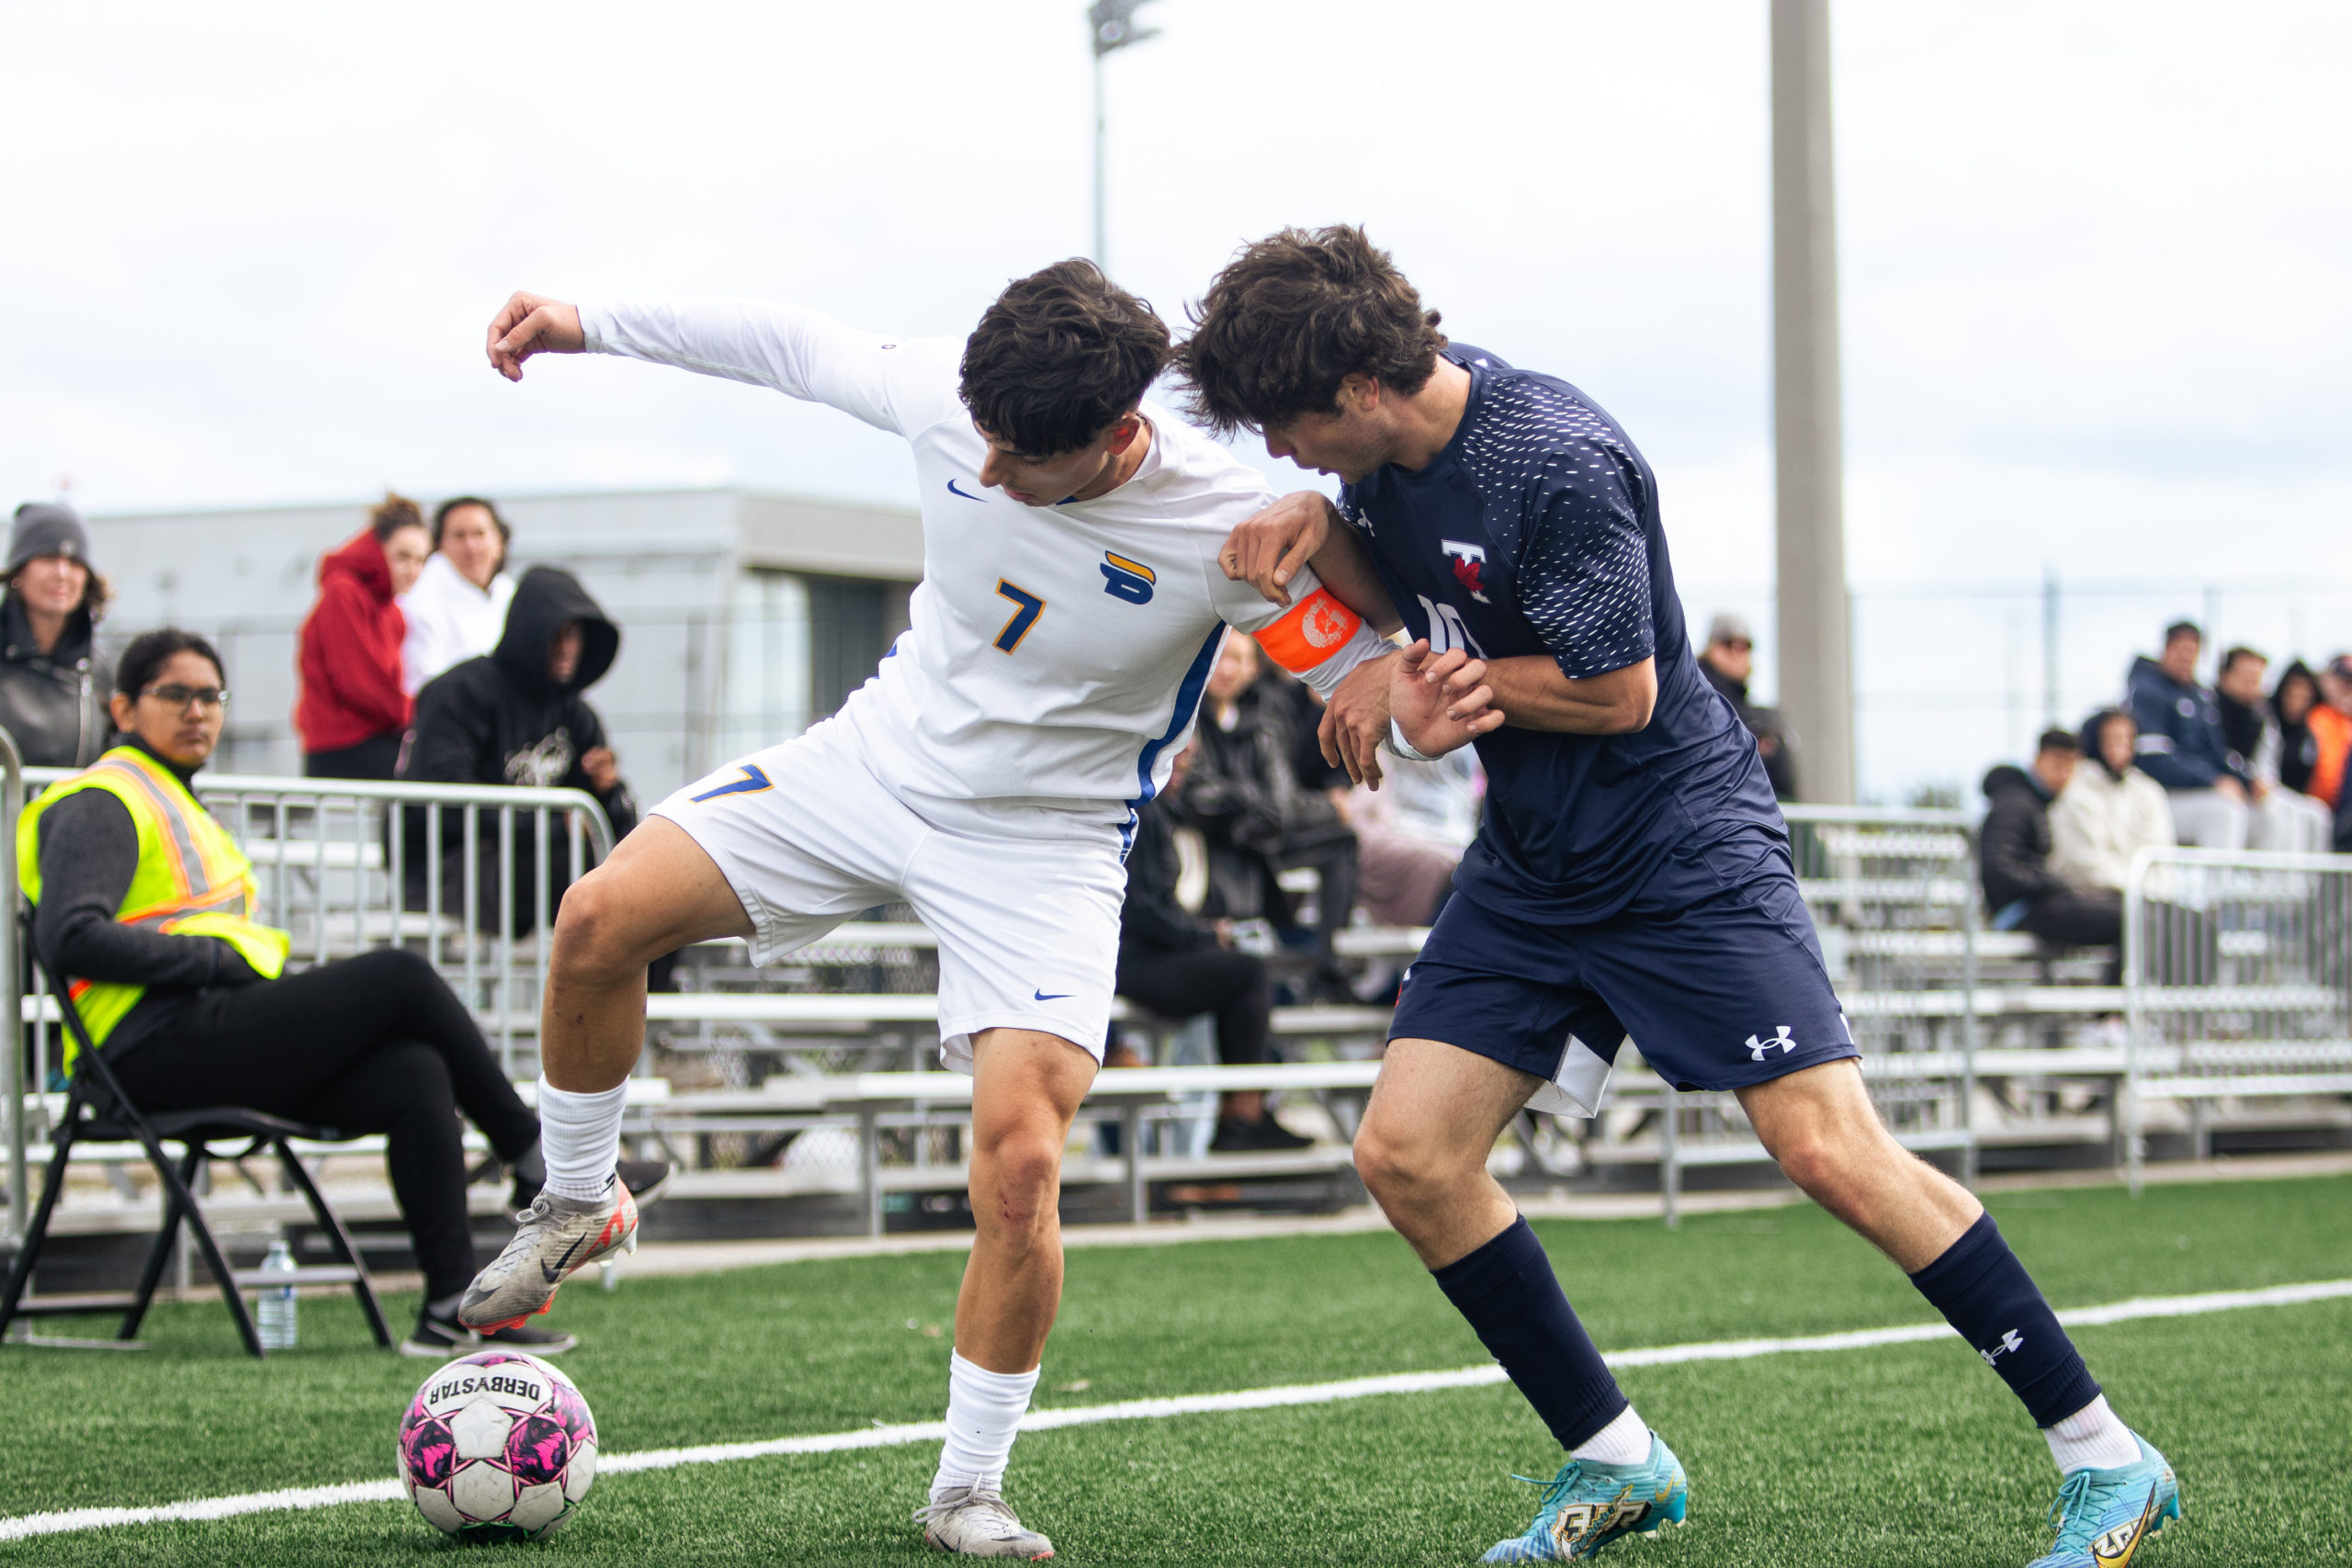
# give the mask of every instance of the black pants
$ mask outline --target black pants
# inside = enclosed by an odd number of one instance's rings
[[[1265,1061],[1271,1004],[1266,965],[1260,958],[1215,947],[1171,954],[1123,946],[1118,956],[1115,988],[1119,994],[1164,1017],[1185,1018],[1205,1011],[1215,1011],[1219,1060],[1226,1065],[1250,1065]]]
[[[2022,929],[2043,941],[2061,946],[2103,946],[2119,944],[2121,939],[2122,898],[2119,892],[2104,890],[2052,893],[2037,900],[2022,922]]]
[[[149,1112],[234,1104],[353,1134],[384,1134],[390,1178],[433,1300],[463,1290],[476,1269],[465,1195],[465,1162],[456,1110],[462,1109],[505,1159],[524,1154],[539,1136],[537,1117],[520,1100],[470,1016],[422,955],[382,949],[276,981],[200,991],[173,1022],[108,1062],[134,1103]]]
[[[387,781],[394,779],[404,731],[391,729],[349,747],[305,754],[304,775],[314,778]]]

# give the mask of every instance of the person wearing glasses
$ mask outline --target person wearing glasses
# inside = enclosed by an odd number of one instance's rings
[[[193,794],[193,778],[219,743],[228,701],[218,654],[202,637],[166,628],[133,639],[119,662],[109,712],[122,742],[25,808],[17,834],[23,892],[35,907],[33,942],[41,958],[63,973],[90,1036],[136,1106],[153,1112],[232,1103],[351,1134],[384,1134],[390,1179],[426,1282],[425,1300],[403,1353],[439,1357],[487,1341],[547,1355],[571,1348],[572,1336],[523,1326],[479,1335],[456,1322],[456,1307],[476,1267],[466,1195],[466,1160],[456,1112],[461,1109],[514,1172],[516,1206],[527,1205],[544,1179],[537,1117],[520,1100],[470,1016],[424,956],[400,949],[377,950],[288,976],[288,934],[259,922],[252,863]],[[639,1193],[661,1185],[668,1167],[654,1165],[628,1178]]]
[[[1753,669],[1753,634],[1744,617],[1725,611],[1712,617],[1707,643],[1698,657],[1700,671],[1708,682],[1731,703],[1741,722],[1754,738],[1775,799],[1785,803],[1799,800],[1796,758],[1779,709],[1752,704],[1747,694]]]

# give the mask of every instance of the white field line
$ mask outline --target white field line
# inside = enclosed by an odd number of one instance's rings
[[[1045,1430],[1109,1422],[1335,1403],[1373,1396],[1484,1386],[1505,1382],[1503,1370],[1492,1363],[1469,1368],[1034,1411],[1022,1421],[1022,1430]],[[138,1507],[99,1507],[0,1517],[0,1541],[118,1526],[216,1520],[252,1513],[309,1509],[360,1502],[397,1501],[405,1495],[399,1481],[384,1480],[257,1493]],[[603,1455],[597,1463],[598,1473],[620,1473],[785,1455],[830,1453],[944,1440],[944,1421],[883,1426],[845,1432]],[[1694,1343],[1608,1353],[1604,1359],[1614,1369],[1748,1359],[1778,1354],[1847,1350],[1936,1340],[1954,1333],[1940,1322],[1809,1337]],[[2232,1292],[2141,1299],[2057,1313],[2062,1325],[2075,1327],[2352,1298],[2352,1279]]]

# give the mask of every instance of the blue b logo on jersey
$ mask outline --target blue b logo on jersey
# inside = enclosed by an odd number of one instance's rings
[[[1106,581],[1105,592],[1136,605],[1148,604],[1153,596],[1156,575],[1150,567],[1106,550],[1104,560],[1100,569]]]

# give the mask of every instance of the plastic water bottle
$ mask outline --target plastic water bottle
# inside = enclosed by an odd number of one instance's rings
[[[271,1245],[263,1259],[260,1272],[265,1276],[258,1300],[256,1325],[263,1349],[271,1351],[295,1348],[298,1341],[297,1294],[293,1277],[297,1267],[288,1242],[281,1238]],[[283,1276],[274,1281],[269,1276]]]

